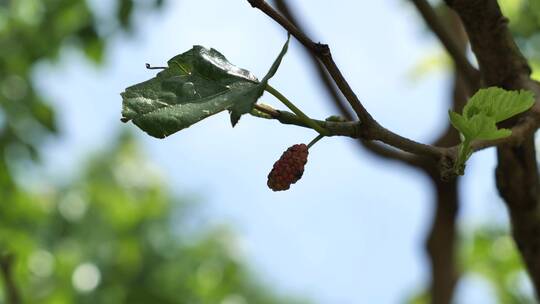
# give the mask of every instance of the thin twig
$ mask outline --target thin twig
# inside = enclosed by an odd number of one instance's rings
[[[308,148],[309,149],[319,141],[326,136],[322,135],[318,135],[318,136],[314,138],[314,139],[309,142],[307,146]]]
[[[375,128],[369,133],[370,137],[366,139],[364,132],[362,132],[363,127],[361,123],[357,122],[334,122],[330,121],[312,120],[329,131],[328,136],[338,135],[367,140],[377,140],[386,144],[416,155],[425,156],[437,160],[447,156],[452,149],[422,144],[394,133],[390,132],[381,126],[377,124]],[[311,128],[304,121],[294,114],[286,111],[279,111],[279,115],[271,117],[276,119],[282,123],[287,124],[292,124],[304,127]],[[256,106],[255,108],[263,113],[270,114],[269,110]]]
[[[353,120],[353,116],[347,103],[336,87],[332,79],[327,72],[321,62],[317,59],[317,55],[309,48],[305,48],[307,56],[317,73],[318,77],[330,98],[341,114],[344,117],[348,120]],[[417,156],[394,148],[378,142],[360,139],[358,142],[359,146],[369,151],[375,155],[385,159],[398,161],[416,167],[422,167],[426,168],[431,165],[436,164],[432,162],[427,162]],[[298,29],[303,33],[307,33],[307,32],[298,21],[289,6],[286,0],[276,0],[275,2],[278,10]]]
[[[342,74],[333,60],[328,45],[314,42],[288,20],[263,0],[247,0],[254,7],[260,10],[277,22],[307,48],[314,52],[324,65],[338,87],[348,101],[362,123],[366,126],[370,125],[375,121],[364,107]]]
[[[308,125],[314,130],[318,132],[319,134],[323,135],[327,135],[327,131],[322,127],[315,122],[304,113],[292,102],[277,90],[268,84],[267,83],[265,90],[282,102],[286,106]]]
[[[290,21],[275,10],[263,0],[247,0],[251,5],[260,10],[282,26],[307,48],[311,50],[322,63],[361,121],[361,131],[360,138],[368,140],[378,140],[407,152],[439,159],[446,155],[446,151],[443,149],[419,143],[394,133],[384,128],[378,124],[364,107],[351,88],[332,58],[328,45],[319,43],[315,43],[301,31]]]
[[[303,48],[309,56],[307,56],[311,62],[317,73],[318,77],[323,84],[329,96],[344,117],[348,120],[352,121],[354,118],[347,101],[343,99],[343,97],[330,76],[322,64],[317,58],[317,56],[310,48]],[[276,6],[283,16],[287,18],[291,23],[303,33],[307,33],[307,31],[301,26],[291,10],[286,0],[275,0]]]
[[[264,116],[252,112],[252,115],[262,118],[274,119],[283,124],[289,124],[312,129],[312,126],[308,125],[305,121],[293,113],[286,111],[278,110],[274,109],[267,105],[255,104],[254,106],[255,110],[259,111],[267,115]],[[345,122],[339,122],[318,120],[312,119],[313,122],[322,127],[329,132],[324,136],[344,136],[354,138],[358,138],[359,123],[347,121]]]

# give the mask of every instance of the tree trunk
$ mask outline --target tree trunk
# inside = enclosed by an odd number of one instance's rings
[[[514,239],[534,284],[538,297],[540,288],[540,215],[538,210],[539,188],[539,182],[534,141],[534,135],[529,135],[516,145],[505,145],[498,147],[498,165],[496,171],[497,188],[505,201],[509,211]],[[478,60],[483,81],[485,86],[497,86],[509,89],[533,89],[536,93],[536,103],[540,100],[538,84],[530,79],[530,68],[513,39],[507,27],[508,20],[503,16],[496,0],[446,0],[447,4],[455,10],[462,19],[471,42],[473,50]],[[516,119],[505,123],[511,125]]]

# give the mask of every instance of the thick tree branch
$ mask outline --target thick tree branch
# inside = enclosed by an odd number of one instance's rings
[[[469,89],[469,95],[472,95],[477,89],[479,85],[480,76],[478,71],[471,64],[467,58],[463,49],[456,40],[454,35],[451,34],[449,30],[445,27],[427,0],[411,0],[423,18],[426,23],[439,39],[455,63],[459,72],[463,74]]]
[[[525,263],[525,265],[532,279],[538,297],[540,286],[540,223],[538,215],[540,211],[538,201],[540,191],[535,148],[534,143],[534,139],[531,135],[528,140],[521,145],[516,147],[502,147],[498,149],[498,164],[496,170],[496,175],[497,187],[500,194],[504,199],[508,208],[512,225],[513,237]]]
[[[429,258],[431,269],[430,302],[436,304],[444,304],[451,303],[456,282],[458,277],[455,260],[456,252],[456,220],[458,208],[458,180],[454,179],[448,182],[441,181],[439,178],[432,178],[434,189],[434,196],[435,208],[432,225],[426,241],[426,248]]]
[[[375,122],[375,125],[366,133],[364,127],[360,128],[361,133],[364,132],[364,136],[360,137],[367,140],[377,140],[394,147],[396,147],[406,152],[422,156],[427,156],[437,160],[446,156],[448,156],[448,149],[425,144],[417,142],[390,131]]]
[[[378,142],[362,140],[360,142],[364,148],[365,148],[373,154],[384,159],[392,161],[396,161],[418,168],[423,168],[425,171],[428,168],[435,168],[437,163],[433,161],[433,159],[418,156],[414,154],[401,151]]]
[[[533,133],[538,124],[527,118],[523,124],[531,124],[531,129],[527,128],[520,136],[517,131],[511,136],[520,139],[511,145],[502,144],[498,148],[498,163],[496,171],[497,188],[504,199],[508,208],[512,224],[513,236],[534,284],[537,296],[540,296],[540,221],[538,216],[539,212],[540,187]],[[537,84],[530,79],[530,69],[525,59],[519,50],[510,33],[507,26],[507,20],[502,14],[496,0],[445,0],[456,11],[463,21],[479,64],[484,83],[489,86],[494,85],[509,89],[531,89],[536,93],[537,103],[539,99]],[[532,117],[530,112],[524,117]]]
[[[7,304],[20,304],[21,300],[19,294],[14,278],[13,271],[14,255],[3,253],[5,254],[0,254],[0,270],[2,278],[4,282],[4,286],[5,292],[7,299]]]
[[[463,21],[471,42],[472,48],[478,60],[481,74],[486,86],[490,86],[494,85],[501,86],[507,89],[518,89],[523,87],[519,83],[527,79],[531,71],[526,60],[519,50],[507,26],[508,21],[502,14],[496,0],[447,0],[446,2],[457,12]]]
[[[459,178],[453,179],[448,182],[442,182],[436,172],[430,174],[435,192],[433,221],[426,240],[426,247],[431,267],[430,301],[434,304],[448,304],[452,302],[455,287],[459,277],[456,263],[457,215],[460,203],[459,198]],[[462,70],[456,68],[454,72],[454,80],[452,96],[452,108],[460,113],[468,98],[469,89]],[[465,55],[468,39],[460,20],[455,13],[451,12],[444,14],[446,23],[450,25],[450,33],[458,45],[460,52]],[[450,146],[459,141],[459,134],[449,123],[446,130],[435,142],[436,146]]]

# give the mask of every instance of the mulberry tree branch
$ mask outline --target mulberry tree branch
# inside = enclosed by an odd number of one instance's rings
[[[459,273],[456,261],[457,233],[457,214],[460,206],[459,191],[459,177],[448,182],[441,182],[436,172],[430,175],[435,192],[433,221],[426,239],[426,246],[431,268],[430,301],[434,304],[447,304],[452,303],[455,287],[459,277]],[[454,72],[453,91],[451,95],[453,109],[460,112],[467,100],[469,88],[463,70],[455,66]],[[450,25],[452,38],[458,45],[460,50],[464,55],[468,40],[460,19],[454,12],[450,11],[444,14],[446,23]],[[435,141],[435,145],[442,146],[450,146],[459,141],[459,133],[449,123],[445,132]]]
[[[256,104],[254,107],[256,111],[251,113],[253,115],[261,118],[274,119],[284,124],[294,125],[307,128],[312,128],[311,125],[308,125],[305,120],[290,112],[281,110],[276,110],[266,105]],[[326,121],[311,119],[314,123],[323,128],[328,132],[325,136],[344,136],[354,138],[358,138],[359,123],[350,121],[342,122]],[[263,115],[257,114],[259,112],[265,114]]]
[[[458,275],[455,261],[456,217],[459,204],[458,191],[459,179],[454,179],[449,182],[441,181],[435,163],[412,154],[403,152],[373,141],[359,140],[360,146],[366,149],[379,157],[413,166],[427,173],[434,187],[434,197],[433,202],[435,210],[431,227],[426,239],[426,249],[428,253],[431,269],[430,299],[432,303],[441,304],[446,304],[451,302]],[[309,49],[305,48],[307,57],[317,72],[318,77],[332,101],[344,116],[351,121],[352,116],[332,81],[314,54]],[[454,109],[461,110],[467,99],[467,88],[470,92],[470,85],[466,85],[463,75],[464,71],[456,71],[453,98]],[[448,123],[448,128],[434,144],[438,146],[451,146],[459,141],[458,132]],[[276,6],[278,10],[298,28],[305,32],[302,28],[286,0],[275,0]],[[459,44],[460,53],[464,54],[467,39],[458,19],[457,26],[451,28],[456,28],[458,33],[452,33],[457,38],[451,37]],[[454,14],[447,14],[454,21],[459,18]],[[476,79],[479,74],[476,70]]]
[[[277,22],[307,48],[311,50],[323,64],[340,90],[346,98],[362,123],[367,126],[372,125],[375,121],[364,107],[348,83],[335,63],[333,59],[328,45],[314,42],[295,26],[295,25],[269,5],[265,0],[248,0],[252,7],[254,7],[260,10]]]
[[[447,179],[456,176],[449,167],[455,163],[458,151],[458,147],[444,148],[420,143],[390,131],[377,123],[361,103],[341,73],[339,69],[333,60],[328,46],[324,44],[314,42],[301,31],[290,21],[275,10],[263,0],[247,0],[252,6],[259,9],[283,27],[307,48],[311,50],[321,62],[326,70],[360,119],[360,126],[358,134],[358,138],[370,141],[376,140],[404,151],[418,156],[430,158],[438,163],[441,176]],[[496,141],[484,142],[481,144],[473,143],[481,148],[503,144],[509,142],[522,140],[523,133],[517,133],[506,138],[502,141]],[[506,86],[502,86],[506,88],[513,88]],[[473,50],[475,46],[473,42]]]
[[[360,120],[361,124],[359,138],[367,140],[377,140],[410,153],[429,157],[438,160],[447,156],[445,149],[423,144],[396,134],[386,129],[376,122],[362,104],[344,77],[332,58],[328,45],[313,42],[309,37],[301,31],[290,21],[274,9],[265,0],[247,0],[251,5],[260,10],[270,17],[284,28],[306,47],[314,53],[323,65],[349,103]]]
[[[307,57],[313,66],[328,96],[337,108],[343,117],[350,121],[353,121],[353,116],[347,103],[344,99],[326,70],[322,64],[317,58],[316,54],[310,48],[304,48],[306,51]],[[358,140],[359,146],[369,151],[375,155],[385,159],[398,161],[402,163],[416,167],[420,166],[424,167],[428,166],[425,159],[413,154],[404,152],[377,142],[366,140]],[[275,3],[277,8],[282,15],[286,18],[298,29],[305,34],[306,32],[299,23],[289,6],[286,0],[276,0]],[[431,165],[436,164],[433,162],[427,162]]]

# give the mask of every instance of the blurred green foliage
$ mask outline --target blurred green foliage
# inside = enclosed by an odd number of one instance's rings
[[[108,150],[95,157],[85,165],[80,163],[81,174],[63,185],[45,180],[32,189],[17,177],[24,170],[39,171],[39,151],[44,140],[58,132],[54,109],[35,88],[33,74],[36,65],[43,61],[53,62],[61,59],[63,48],[80,50],[92,63],[101,63],[109,41],[116,33],[132,31],[134,12],[161,7],[163,0],[139,0],[91,1],[93,5],[105,5],[113,9],[94,11],[86,0],[0,0],[0,261],[7,262],[6,256],[14,256],[12,277],[24,303],[217,303],[222,304],[265,303],[300,303],[290,299],[280,298],[257,283],[242,264],[239,244],[225,228],[193,229],[191,219],[196,214],[191,205],[172,197],[159,173],[139,152],[132,137],[124,135]],[[7,303],[7,285],[2,275],[0,284],[0,303]]]
[[[509,20],[510,29],[512,32],[525,56],[526,56],[533,70],[533,78],[540,81],[540,0],[501,0],[499,2],[504,14]]]
[[[133,14],[138,10],[157,8],[163,4],[162,0],[133,1],[129,0],[100,1],[114,8],[104,14],[97,15],[85,0],[0,0],[0,257],[6,253],[15,254],[14,277],[25,303],[208,303],[232,304],[253,303],[296,303],[290,299],[279,298],[256,283],[239,260],[239,248],[233,236],[224,229],[195,233],[189,228],[190,206],[172,197],[155,169],[140,155],[133,139],[123,135],[115,145],[88,163],[80,176],[62,186],[46,181],[40,190],[30,190],[15,182],[16,167],[28,164],[32,167],[39,158],[40,144],[49,136],[58,133],[54,109],[36,90],[33,79],[33,71],[38,62],[60,60],[63,48],[79,49],[90,60],[98,64],[102,61],[110,37],[119,32],[130,32],[133,28]],[[523,289],[523,268],[507,231],[489,228],[479,230],[463,241],[464,247],[461,257],[464,271],[478,274],[492,284],[500,303],[533,303],[532,296]],[[510,21],[510,27],[534,69],[535,77],[540,80],[540,0],[499,0]],[[5,290],[0,288],[0,303],[5,303]]]
[[[527,284],[529,279],[525,271],[519,254],[513,240],[506,229],[490,227],[482,227],[469,237],[462,241],[462,247],[461,255],[462,267],[466,272],[475,274],[488,282],[493,289],[496,297],[499,303],[512,304],[536,303],[531,285],[527,291]]]
[[[232,304],[253,303],[301,303],[287,298],[278,298],[256,282],[241,263],[242,252],[238,242],[225,228],[197,233],[190,226],[189,217],[193,215],[193,207],[173,198],[164,186],[164,180],[156,169],[141,156],[134,140],[129,136],[122,136],[114,147],[93,158],[85,167],[81,176],[60,187],[51,184],[34,193],[21,192],[0,215],[0,249],[16,254],[16,281],[27,303],[208,303]]]
[[[482,226],[463,232],[460,242],[460,256],[459,260],[462,276],[471,276],[487,282],[491,288],[496,301],[503,304],[513,304],[536,303],[531,287],[527,288],[529,279],[525,271],[520,257],[508,230],[497,226]],[[528,60],[533,70],[533,78],[540,81],[540,0],[498,0],[504,15],[508,17],[510,29],[521,49]],[[437,54],[420,63],[412,73],[413,77],[417,78],[437,68],[451,68],[451,62],[446,54]],[[427,291],[423,291],[416,294],[405,302],[413,304],[429,303],[429,295]],[[447,13],[447,8],[442,1],[437,1],[437,9],[439,14]]]
[[[459,242],[459,260],[461,275],[461,279],[472,278],[485,282],[490,290],[485,295],[486,289],[480,292],[485,300],[489,300],[489,303],[518,304],[536,303],[533,290],[514,242],[506,229],[498,226],[488,225],[468,230],[474,232],[462,233],[463,236]],[[429,293],[425,290],[416,294],[405,302],[412,304],[421,304],[430,303]],[[457,291],[461,290],[458,285]]]
[[[83,0],[0,0],[0,157],[0,188],[4,201],[9,201],[17,187],[10,172],[10,164],[39,159],[39,146],[47,136],[57,132],[54,108],[42,98],[36,90],[32,76],[33,70],[38,63],[44,60],[57,61],[63,48],[73,48],[81,50],[88,58],[97,63],[101,62],[108,39],[116,32],[130,30],[132,25],[131,18],[135,9],[134,0],[120,0],[107,3],[116,4],[114,13],[107,15],[103,14],[98,16],[91,10],[87,2]],[[145,1],[144,8],[160,6],[163,2],[159,0]]]
[[[529,61],[529,63],[533,71],[532,77],[540,82],[540,0],[497,0],[504,14],[509,20],[509,27],[521,50]],[[452,68],[452,62],[444,49],[434,51],[431,55],[427,56],[417,63],[415,67],[411,70],[410,74],[411,80],[418,80],[433,71],[447,70]],[[434,6],[438,15],[443,17],[442,20],[445,20],[449,10],[443,0],[434,1]],[[426,32],[432,34],[426,26]],[[447,22],[447,26],[453,26]]]

